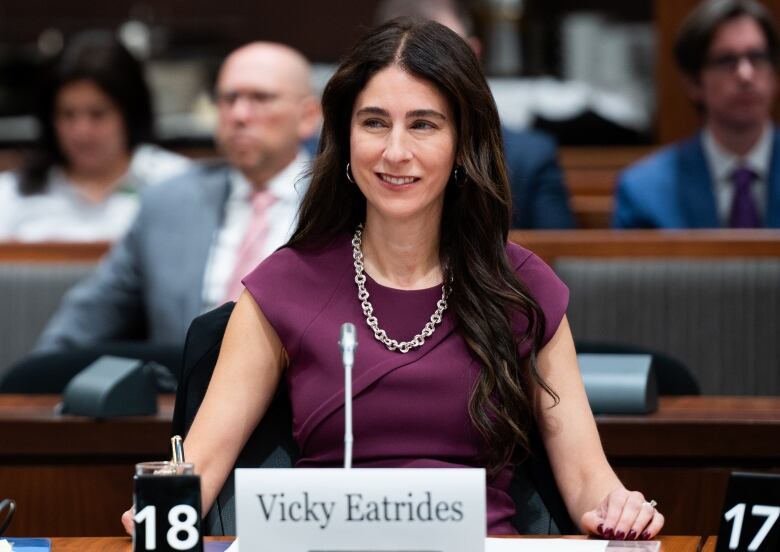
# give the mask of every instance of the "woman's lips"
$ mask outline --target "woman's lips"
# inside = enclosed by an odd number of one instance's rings
[[[399,176],[391,175],[383,173],[376,173],[377,177],[384,182],[390,184],[394,186],[401,186],[411,184],[419,180],[419,177],[409,176]]]

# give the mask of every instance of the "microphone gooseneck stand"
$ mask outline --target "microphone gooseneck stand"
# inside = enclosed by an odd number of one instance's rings
[[[345,420],[344,437],[344,468],[348,469],[352,467],[352,449],[353,445],[352,424],[352,368],[354,364],[354,355],[357,344],[356,329],[353,323],[344,323],[341,327],[339,346],[342,354],[342,361],[344,368],[344,379]]]

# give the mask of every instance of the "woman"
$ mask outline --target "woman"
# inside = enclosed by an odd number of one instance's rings
[[[204,511],[210,507],[245,442],[264,413],[281,377],[288,379],[301,467],[339,466],[342,462],[343,376],[336,342],[341,322],[355,321],[359,333],[354,375],[354,466],[359,467],[487,467],[488,533],[513,533],[509,520],[516,509],[508,493],[514,449],[524,450],[530,423],[538,423],[567,508],[584,532],[619,538],[650,538],[660,530],[664,519],[640,493],[626,491],[606,462],[579,376],[571,334],[564,315],[568,291],[549,268],[528,251],[507,242],[512,206],[503,162],[498,113],[476,59],[464,41],[438,23],[397,20],[382,26],[357,45],[330,81],[323,94],[324,126],[312,181],[302,206],[299,225],[290,242],[244,279],[247,290],[239,299],[227,328],[222,349],[208,392],[186,440],[187,457],[201,473]],[[122,518],[131,532],[131,515]]]
[[[28,241],[83,241],[114,240],[124,233],[137,210],[137,194],[142,187],[179,174],[189,166],[187,159],[145,143],[153,139],[153,116],[150,96],[141,65],[110,33],[88,32],[76,37],[65,50],[49,81],[41,87],[42,96],[38,113],[40,136],[38,150],[19,172],[0,174],[0,238]]]

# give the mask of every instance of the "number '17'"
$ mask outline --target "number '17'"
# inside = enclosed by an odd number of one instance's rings
[[[751,510],[751,514],[755,516],[762,516],[767,518],[748,546],[747,550],[751,552],[757,551],[777,520],[780,516],[780,507],[776,506],[762,505],[755,504]],[[746,503],[739,503],[723,514],[726,521],[734,520],[729,543],[729,550],[736,550],[739,544],[746,507]]]

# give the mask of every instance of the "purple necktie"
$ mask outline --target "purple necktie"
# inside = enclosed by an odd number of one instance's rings
[[[756,228],[761,226],[761,222],[755,202],[751,193],[751,185],[757,177],[757,174],[750,169],[744,166],[740,166],[732,173],[731,178],[734,185],[734,193],[729,221],[732,228]]]

